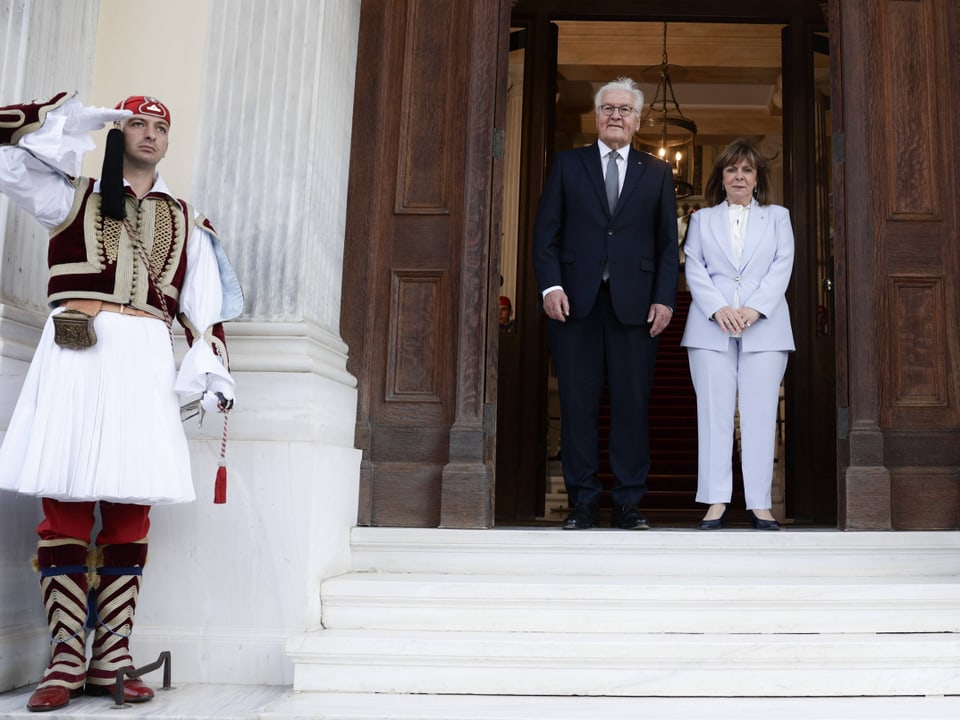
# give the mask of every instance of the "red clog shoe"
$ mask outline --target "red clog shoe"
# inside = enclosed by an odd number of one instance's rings
[[[124,680],[124,701],[128,703],[140,703],[150,701],[154,696],[154,691],[138,679],[133,678]],[[95,685],[87,684],[85,690],[86,696],[113,696],[115,684],[105,685]]]
[[[29,699],[27,705],[28,710],[32,712],[42,712],[55,710],[66,706],[72,698],[79,697],[83,692],[82,688],[71,690],[67,688],[59,686],[47,686],[36,689]]]

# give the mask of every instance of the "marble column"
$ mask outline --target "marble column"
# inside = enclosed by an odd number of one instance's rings
[[[224,506],[211,503],[223,424],[209,416],[202,427],[188,426],[198,500],[190,505],[156,507],[151,514],[150,557],[144,576],[132,649],[139,664],[153,661],[161,650],[172,651],[174,682],[290,684],[293,670],[284,650],[287,639],[320,625],[319,585],[323,578],[343,571],[349,562],[349,532],[356,520],[360,454],[353,446],[357,380],[346,371],[347,348],[339,334],[343,244],[360,0],[291,0],[272,4],[250,0],[208,0],[206,11],[184,20],[205,25],[199,116],[177,118],[198,128],[191,202],[213,221],[245,289],[245,314],[227,327],[231,366],[237,381],[237,408],[230,414],[227,447],[228,501]],[[89,94],[97,45],[112,39],[97,36],[99,13],[112,11],[110,2],[0,1],[0,101],[13,101],[66,86]],[[35,577],[26,562],[35,543],[36,500],[10,495],[0,505],[0,682],[9,687],[38,681],[46,660],[47,645]],[[0,226],[4,231],[0,289],[0,429],[5,428],[45,312],[45,233],[0,202]]]
[[[356,521],[360,455],[353,442],[356,413],[356,379],[346,371],[347,349],[339,334],[342,264],[360,1],[356,0],[291,0],[275,5],[253,0],[211,0],[201,96],[193,201],[213,221],[243,285],[246,303],[243,317],[227,326],[231,367],[237,379],[238,408],[229,416],[227,505],[211,504],[222,426],[217,417],[190,431],[199,501],[187,507],[156,508],[151,571],[144,581],[176,592],[144,593],[137,635],[145,659],[172,648],[175,672],[191,681],[288,684],[293,670],[285,655],[284,640],[320,625],[319,584],[324,577],[344,571],[349,561],[349,531]]]
[[[50,96],[64,89],[87,90],[91,81],[99,0],[78,0],[66,4],[47,0],[0,0],[0,106]],[[46,257],[47,233],[32,218],[0,195],[0,442],[5,431],[46,316]],[[8,688],[33,682],[41,676],[48,657],[49,639],[44,620],[38,577],[28,562],[36,547],[35,527],[41,516],[37,500],[5,492],[0,494],[0,687]]]

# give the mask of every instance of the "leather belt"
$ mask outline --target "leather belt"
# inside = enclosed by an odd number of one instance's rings
[[[98,312],[103,311],[112,312],[135,317],[144,317],[158,319],[155,315],[128,305],[96,300],[72,299],[62,304],[69,309],[78,310],[88,315],[95,316]]]
[[[158,319],[152,314],[128,305],[124,305],[108,302],[104,302],[101,307],[101,311],[115,312],[124,315],[132,315],[136,317],[144,317]]]

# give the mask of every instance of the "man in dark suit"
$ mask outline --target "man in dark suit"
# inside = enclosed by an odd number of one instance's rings
[[[534,266],[546,316],[552,357],[558,373],[564,478],[571,510],[563,529],[587,529],[596,525],[601,488],[598,478],[598,408],[605,377],[609,388],[611,413],[609,445],[610,465],[617,480],[611,490],[613,505],[612,526],[627,529],[645,529],[649,527],[638,506],[644,495],[650,465],[648,407],[659,335],[671,321],[678,278],[676,203],[671,166],[630,146],[643,106],[643,94],[630,78],[621,78],[602,87],[595,98],[598,143],[556,154],[539,203],[534,232]]]

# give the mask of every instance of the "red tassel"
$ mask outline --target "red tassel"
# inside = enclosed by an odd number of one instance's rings
[[[227,427],[227,415],[224,413],[224,423],[221,441],[219,467],[216,476],[213,504],[226,504],[226,483],[227,479],[225,453],[226,455]]]
[[[226,485],[227,477],[225,465],[221,465],[218,469],[216,476],[214,496],[213,504],[226,504]]]

